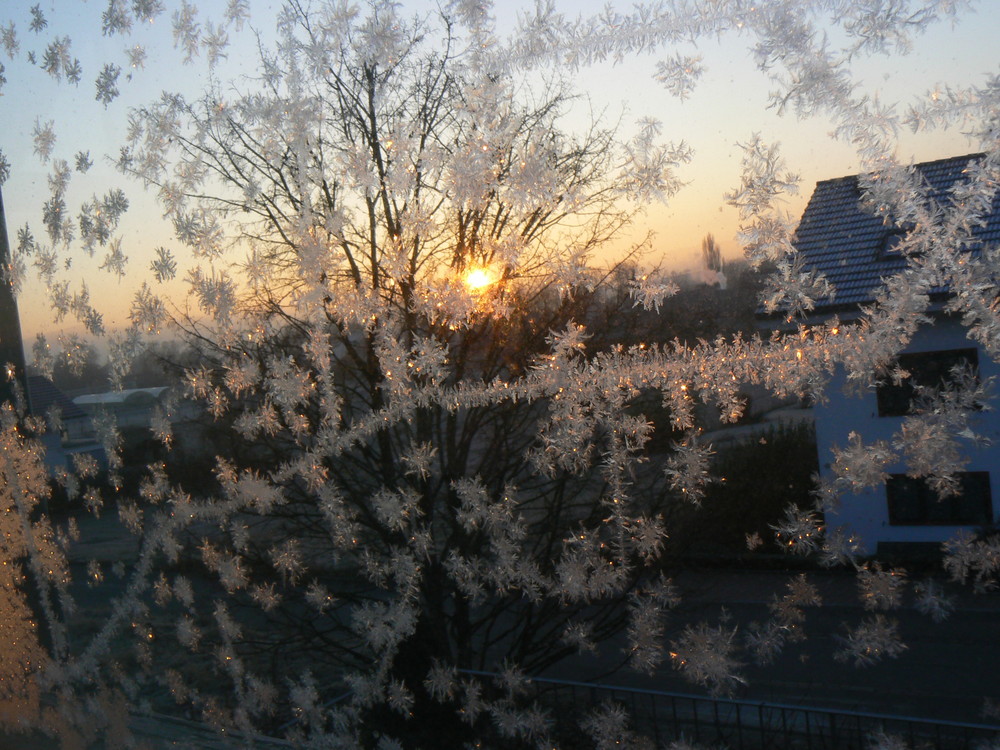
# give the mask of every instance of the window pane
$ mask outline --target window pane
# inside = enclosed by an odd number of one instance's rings
[[[958,474],[962,488],[958,495],[941,499],[927,484],[924,479],[916,479],[899,474],[890,476],[886,483],[886,491],[890,522],[894,525],[980,525],[992,522],[992,507],[989,472],[965,472]]]
[[[899,356],[898,361],[900,368],[908,372],[909,376],[898,385],[888,382],[878,385],[877,390],[878,412],[879,416],[903,416],[910,413],[910,405],[914,396],[914,385],[939,388],[951,380],[951,370],[957,366],[970,366],[974,369],[978,369],[978,351],[974,348],[904,354]]]

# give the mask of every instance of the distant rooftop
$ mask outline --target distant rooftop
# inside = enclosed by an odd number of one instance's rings
[[[75,405],[86,406],[93,406],[102,405],[106,406],[125,405],[143,405],[157,400],[169,388],[165,386],[158,387],[139,388],[80,395],[74,399]]]
[[[794,243],[807,268],[821,272],[834,285],[836,292],[833,298],[821,298],[816,301],[816,312],[830,312],[853,309],[860,304],[872,302],[884,279],[901,271],[906,265],[906,258],[891,251],[892,234],[899,234],[901,228],[886,224],[883,218],[865,209],[857,174],[818,182],[797,229]],[[962,178],[971,162],[981,158],[983,154],[969,154],[915,165],[917,171],[929,189],[928,198],[946,208],[951,200],[949,190]],[[972,237],[984,243],[1000,243],[1000,193],[994,199],[985,227],[974,227]]]
[[[87,417],[86,413],[76,404],[72,401],[47,378],[39,375],[27,375],[27,384],[30,412],[37,416],[44,417],[52,406],[59,408],[63,419],[83,419]]]

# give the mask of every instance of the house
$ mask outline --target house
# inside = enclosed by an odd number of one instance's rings
[[[26,379],[29,413],[46,420],[47,428],[41,437],[45,452],[45,463],[51,473],[55,474],[66,468],[75,453],[91,453],[102,465],[105,460],[103,448],[97,439],[90,416],[72,401],[47,378],[39,375],[28,375]],[[57,411],[59,430],[53,430],[50,415]]]
[[[921,479],[907,478],[904,464],[889,466],[890,477],[884,485],[857,495],[845,494],[837,516],[827,517],[829,527],[844,526],[860,538],[867,553],[900,544],[941,543],[963,528],[972,532],[1000,520],[1000,412],[982,411],[974,416],[980,431],[994,440],[992,446],[969,449],[970,463],[960,477],[962,493],[942,499]],[[860,306],[872,302],[884,279],[903,270],[907,261],[894,247],[907,228],[892,225],[864,207],[858,175],[818,182],[796,232],[795,244],[806,269],[821,272],[836,287],[833,297],[818,300],[814,313],[816,321],[837,315],[844,323],[859,316]],[[843,374],[836,375],[828,390],[829,402],[815,406],[814,414],[821,473],[830,474],[831,447],[847,445],[851,431],[859,433],[867,444],[880,439],[891,441],[909,410],[915,384],[939,387],[950,377],[953,366],[964,364],[977,369],[980,379],[1000,375],[1000,367],[970,338],[959,320],[942,312],[948,289],[936,289],[928,312],[934,324],[922,326],[899,358],[899,364],[910,376],[897,384],[888,381],[859,397],[845,395]],[[950,188],[958,182],[971,161],[982,156],[974,154],[914,165],[928,189],[928,198],[946,206]],[[979,249],[987,243],[1000,243],[1000,198],[995,198],[984,226],[972,230]],[[780,328],[781,318],[760,316],[761,327]]]
[[[139,388],[80,395],[74,399],[74,405],[91,416],[104,412],[112,414],[115,418],[115,423],[119,428],[134,427],[149,428],[154,410],[163,405],[169,394],[169,387],[157,387]]]

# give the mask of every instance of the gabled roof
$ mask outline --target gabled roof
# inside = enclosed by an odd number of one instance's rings
[[[74,403],[46,377],[35,375],[27,375],[27,382],[30,413],[40,417],[45,417],[53,405],[60,409],[63,419],[86,419],[87,415],[78,405]]]
[[[865,209],[857,175],[818,182],[797,229],[794,242],[806,269],[821,272],[833,284],[836,291],[834,297],[816,300],[816,312],[855,309],[858,305],[873,301],[883,279],[901,271],[907,262],[900,254],[883,252],[886,236],[898,228],[887,226],[883,218]],[[981,158],[982,154],[971,154],[914,165],[928,189],[928,198],[946,207],[950,201],[949,191],[963,175],[970,162]],[[994,200],[985,227],[976,227],[972,233],[974,238],[984,242],[1000,242],[1000,194]]]

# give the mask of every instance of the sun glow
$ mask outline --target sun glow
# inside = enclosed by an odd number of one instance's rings
[[[496,282],[496,276],[489,268],[472,268],[466,275],[464,280],[466,285],[471,291],[476,292],[483,291],[487,287]]]

